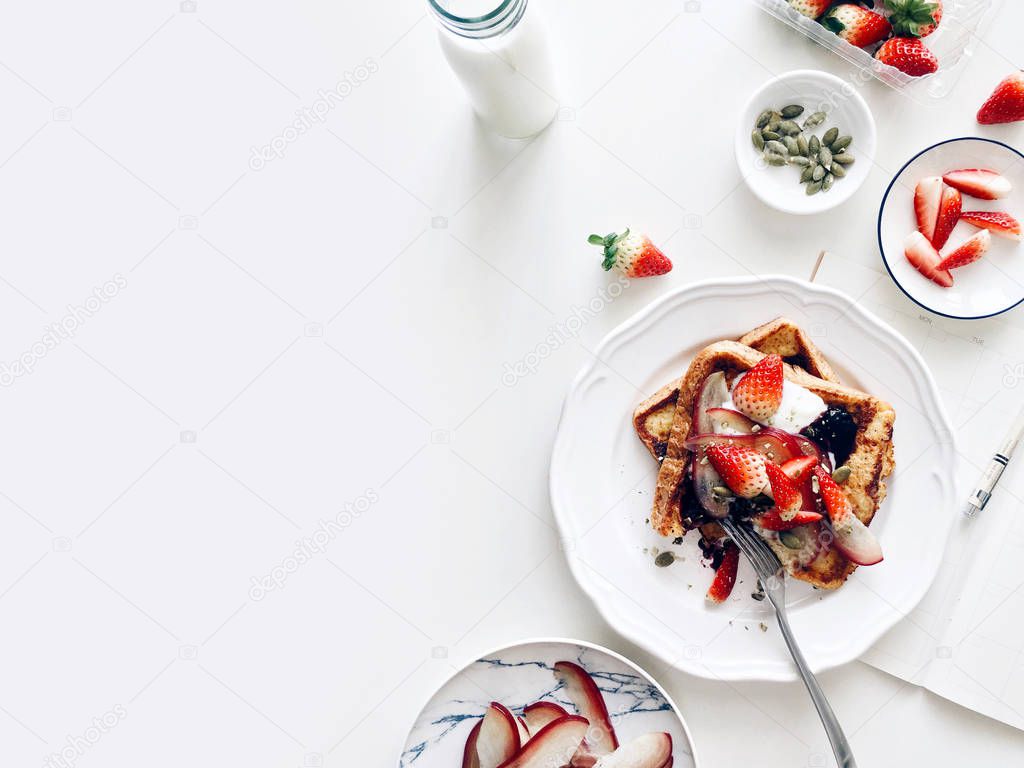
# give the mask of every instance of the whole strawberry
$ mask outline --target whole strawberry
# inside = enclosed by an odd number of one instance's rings
[[[763,358],[740,378],[733,388],[732,399],[736,409],[751,419],[764,423],[775,414],[782,402],[784,374],[782,358],[776,354],[770,354]]]
[[[880,14],[857,5],[845,3],[832,7],[821,21],[822,25],[854,46],[863,47],[871,45],[889,36],[892,30],[889,21]]]
[[[1000,82],[989,98],[982,106],[977,114],[977,122],[981,124],[993,124],[1013,122],[1024,120],[1024,72],[1019,71],[1010,75]]]
[[[905,73],[912,76],[921,76],[933,73],[938,70],[938,61],[934,54],[916,37],[893,37],[881,45],[875,54],[876,59]]]
[[[890,12],[889,20],[895,35],[905,37],[924,37],[934,32],[942,18],[943,9],[941,0],[886,0],[886,5]]]
[[[673,264],[645,235],[631,233],[628,227],[622,234],[613,233],[603,236],[593,234],[588,237],[588,243],[602,247],[604,256],[602,267],[607,271],[614,267],[628,277],[634,278],[661,275],[671,271]]]
[[[824,13],[833,0],[787,0],[790,6],[794,8],[799,13],[811,19],[816,19]]]

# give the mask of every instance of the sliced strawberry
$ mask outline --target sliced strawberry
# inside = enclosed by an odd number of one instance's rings
[[[926,277],[941,286],[947,288],[953,285],[952,275],[947,270],[939,269],[938,265],[941,259],[938,253],[925,236],[919,232],[914,232],[904,241],[905,255],[913,267]]]
[[[882,551],[877,541],[869,530],[854,513],[852,505],[842,488],[834,481],[829,473],[818,467],[813,471],[819,485],[819,492],[829,516],[835,536],[835,547],[852,562],[861,565],[872,565],[882,560]]]
[[[884,42],[878,49],[875,54],[876,59],[909,75],[917,77],[933,73],[938,69],[939,63],[934,54],[917,37],[894,37]]]
[[[771,462],[765,462],[765,469],[769,482],[769,494],[775,502],[774,509],[783,520],[791,520],[803,505],[803,498],[797,486],[783,471],[779,466]]]
[[[817,458],[813,456],[801,456],[784,462],[780,467],[783,473],[798,485],[809,479],[813,469],[818,463]]]
[[[970,224],[987,230],[993,235],[1019,242],[1022,238],[1022,232],[1021,225],[1014,217],[1007,213],[994,211],[970,211],[962,213],[961,219]]]
[[[734,386],[732,394],[733,402],[737,410],[756,421],[764,422],[775,414],[781,402],[783,393],[783,365],[782,358],[776,354],[766,356],[744,374]]]
[[[943,182],[940,176],[930,176],[920,180],[915,188],[914,203],[918,226],[918,230],[931,242],[934,238],[935,229],[942,198]]]
[[[999,83],[989,98],[982,106],[977,114],[977,122],[983,124],[992,124],[1014,122],[1024,120],[1024,72],[1019,71],[1010,75]]]
[[[731,540],[727,540],[724,545],[724,554],[713,581],[707,592],[706,597],[710,602],[719,604],[725,601],[730,595],[736,580],[739,558],[739,551],[737,547]]]
[[[948,270],[965,266],[978,260],[987,252],[991,243],[991,236],[988,230],[982,229],[946,257],[938,264],[937,269],[942,270]]]
[[[769,485],[765,467],[765,459],[760,453],[749,448],[733,445],[711,445],[706,448],[706,457],[729,489],[738,496],[745,498],[752,498],[764,492]]]
[[[626,276],[635,278],[665,274],[672,270],[672,262],[651,241],[646,235],[631,233],[628,228],[621,234],[611,233],[607,236],[589,235],[588,243],[603,247],[604,258],[602,266],[606,271],[615,268]]]
[[[797,511],[788,519],[784,519],[777,508],[772,508],[754,518],[754,522],[764,529],[776,531],[786,531],[797,527],[820,521],[823,517],[820,513],[812,511]]]
[[[941,250],[961,216],[962,206],[962,197],[960,191],[944,184],[933,236],[931,241],[936,250]]]
[[[997,172],[989,169],[980,169],[974,168],[950,171],[943,176],[945,183],[972,197],[989,200],[998,199],[1005,196],[1012,190],[1012,186],[1008,179]]]

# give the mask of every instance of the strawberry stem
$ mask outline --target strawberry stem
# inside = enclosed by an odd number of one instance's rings
[[[589,235],[587,240],[589,244],[602,246],[603,250],[603,259],[602,266],[605,271],[610,270],[614,265],[618,248],[617,243],[629,235],[630,231],[628,227],[623,233],[619,234],[612,232],[605,236],[594,234]]]

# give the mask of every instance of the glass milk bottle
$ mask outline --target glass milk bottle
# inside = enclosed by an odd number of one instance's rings
[[[550,123],[558,109],[556,81],[546,25],[539,8],[528,7],[528,0],[427,0],[440,26],[438,33],[441,47],[450,66],[463,85],[476,112],[490,129],[506,137],[525,138],[538,133]]]

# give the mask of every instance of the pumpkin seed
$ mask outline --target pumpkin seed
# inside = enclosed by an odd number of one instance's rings
[[[800,155],[793,155],[788,158],[789,163],[800,166],[810,167],[811,161],[807,158]]]
[[[812,135],[808,142],[810,155],[816,155],[820,149],[820,141],[816,135]]]
[[[837,178],[841,178],[845,177],[847,172],[843,166],[838,164],[834,162],[830,170],[831,174]]]
[[[766,140],[777,140],[780,138],[780,134],[767,128],[761,130],[762,137]]]
[[[828,147],[822,147],[818,154],[818,158],[820,163],[826,170],[830,170],[833,160],[833,156]]]
[[[785,144],[777,140],[771,140],[766,142],[765,149],[769,152],[779,154],[784,156],[788,154],[788,150]]]
[[[802,106],[793,104],[782,107],[781,114],[783,118],[790,119],[800,116],[804,112],[804,108]]]
[[[834,142],[835,142],[839,135],[837,127],[832,127],[826,131],[821,140],[822,144],[826,146],[830,146]]]
[[[808,165],[804,169],[800,177],[800,182],[805,183],[811,181],[814,168],[808,160]]]
[[[851,475],[852,471],[850,467],[845,465],[842,465],[835,470],[832,474],[832,478],[836,483],[841,484],[845,483]]]
[[[826,117],[826,113],[822,111],[818,111],[811,114],[804,122],[803,127],[806,130],[812,129],[823,123]]]
[[[779,124],[778,131],[786,135],[794,136],[800,133],[801,129],[795,121],[791,120],[784,120]]]
[[[822,188],[822,181],[816,180],[808,184],[806,188],[806,194],[809,196],[813,195],[819,192]]]
[[[782,138],[782,142],[790,155],[799,155],[800,153],[798,142],[791,136],[786,136]]]
[[[720,497],[725,498],[731,498],[735,495],[726,487],[724,486],[714,486],[712,489],[712,493]]]
[[[773,113],[771,109],[766,109],[761,112],[757,118],[755,123],[755,127],[759,129],[765,127],[768,123]]]
[[[763,150],[765,146],[765,141],[760,131],[756,128],[752,131],[751,138],[752,142],[755,148],[759,151]]]
[[[852,137],[848,135],[837,138],[831,145],[831,149],[835,154],[847,148],[852,142]]]
[[[838,163],[842,165],[852,165],[855,161],[855,157],[851,155],[844,152],[840,154],[833,156],[833,162]]]
[[[783,155],[765,151],[764,158],[769,165],[778,166],[783,166],[787,164],[787,158]]]
[[[796,140],[798,145],[798,153],[804,156],[808,156],[808,152],[809,148],[807,138],[802,134],[798,135]]]
[[[812,179],[817,182],[822,180],[826,172],[825,168],[819,164],[814,167],[812,175]]]
[[[783,531],[779,533],[779,538],[785,547],[792,549],[802,549],[802,543],[799,535],[794,533],[791,531]]]
[[[830,190],[833,185],[835,176],[831,173],[827,173],[822,181],[822,191],[826,192]]]
[[[655,559],[655,565],[658,567],[667,567],[674,563],[675,559],[674,552],[669,551],[659,553]]]

